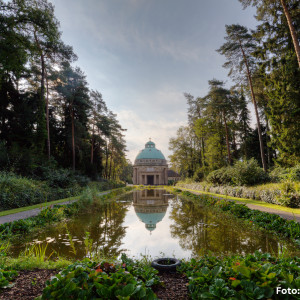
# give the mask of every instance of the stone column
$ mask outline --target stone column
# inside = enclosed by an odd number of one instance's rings
[[[137,184],[137,170],[138,169],[134,168],[133,173],[133,184]]]
[[[165,168],[164,173],[165,173],[164,175],[164,179],[166,186],[168,183],[168,177],[167,172],[167,168]]]

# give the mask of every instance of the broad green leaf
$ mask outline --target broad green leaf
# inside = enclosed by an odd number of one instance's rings
[[[245,266],[240,266],[237,268],[238,272],[239,272],[244,276],[249,279],[251,278],[251,271]]]

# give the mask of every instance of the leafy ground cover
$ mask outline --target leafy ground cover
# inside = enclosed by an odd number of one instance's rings
[[[98,191],[96,190],[86,189],[84,193],[81,195],[79,200],[70,204],[49,206],[41,210],[40,214],[36,216],[11,222],[5,223],[0,225],[1,240],[14,237],[14,238],[21,234],[25,234],[29,232],[35,228],[44,226],[51,223],[60,221],[71,216],[85,211],[91,207],[94,202],[107,200],[123,192],[131,189],[130,187],[126,187],[113,191],[109,194],[98,197],[97,196]],[[97,201],[93,200],[97,199]]]
[[[6,287],[10,285],[10,282],[18,275],[17,271],[13,270],[5,270],[0,268],[0,288]]]
[[[230,213],[239,218],[246,220],[256,227],[260,228],[265,229],[281,236],[289,238],[293,240],[300,246],[300,224],[292,220],[286,220],[277,215],[250,209],[246,205],[242,204],[238,204],[234,202],[221,199],[217,199],[212,197],[206,196],[205,197],[197,195],[187,191],[183,191],[176,189],[173,190],[176,192],[180,192],[184,196],[188,198],[193,200],[200,201],[206,205],[211,206],[226,212]]]
[[[120,263],[112,263],[105,261],[98,263],[89,259],[74,263],[55,276],[52,280],[46,282],[46,287],[39,299],[66,299],[70,298],[77,299],[140,299],[148,299],[146,300],[157,299],[154,293],[150,287],[159,283],[158,271],[145,264],[141,264],[130,259],[123,255]]]
[[[253,254],[245,256],[234,256],[221,258],[210,256],[204,256],[198,260],[192,259],[181,264],[179,271],[185,273],[189,280],[189,291],[192,299],[292,299],[299,299],[299,295],[295,294],[276,294],[276,288],[289,289],[293,292],[297,292],[300,287],[300,258],[274,258],[268,253],[263,254],[257,251]]]

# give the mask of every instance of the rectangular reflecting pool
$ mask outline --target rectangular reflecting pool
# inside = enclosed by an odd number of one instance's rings
[[[251,223],[246,223],[231,216],[194,202],[187,200],[163,190],[155,189],[143,189],[124,194],[108,202],[104,202],[88,213],[83,213],[64,222],[58,223],[13,242],[10,255],[16,256],[27,247],[34,244],[47,245],[48,254],[54,252],[53,258],[58,255],[67,257],[80,259],[91,254],[91,252],[110,257],[116,257],[125,252],[130,256],[150,255],[152,258],[164,256],[183,258],[197,257],[206,253],[221,254],[240,254],[253,253],[256,249],[277,255],[283,252],[296,255],[300,254],[299,249],[291,243],[266,232],[255,229]]]

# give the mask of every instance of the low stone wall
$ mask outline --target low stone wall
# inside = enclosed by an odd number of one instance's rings
[[[208,183],[186,183],[180,182],[176,184],[176,187],[180,187],[189,189],[218,194],[230,196],[234,197],[251,199],[258,200],[269,203],[280,205],[284,205],[294,207],[300,207],[300,198],[298,193],[289,195],[289,197],[292,197],[292,203],[288,203],[287,195],[284,195],[280,189],[264,189],[262,185],[260,188],[255,187],[235,186],[214,186]]]

